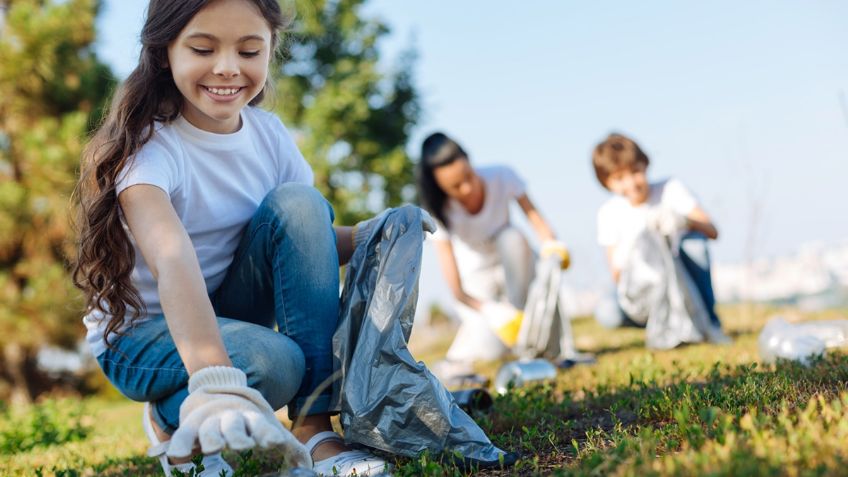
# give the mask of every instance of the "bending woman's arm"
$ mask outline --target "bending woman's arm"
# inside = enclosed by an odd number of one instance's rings
[[[517,199],[517,201],[528,218],[529,221],[541,243],[548,241],[556,240],[555,234],[550,226],[542,216],[526,194],[524,194]]]
[[[465,293],[463,289],[451,242],[448,240],[439,240],[435,242],[438,259],[445,279],[454,297],[460,302],[474,309],[481,310],[482,303],[478,300]]]
[[[157,282],[161,303],[169,330],[182,360],[189,374],[209,366],[232,366],[221,337],[214,311],[209,298],[194,248],[165,191],[155,186],[140,184],[129,187],[118,196],[125,218],[145,261]]]

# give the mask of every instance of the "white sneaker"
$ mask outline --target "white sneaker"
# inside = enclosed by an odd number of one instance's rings
[[[318,461],[313,462],[313,471],[320,476],[331,477],[337,477],[358,476],[363,477],[390,476],[391,466],[384,460],[365,451],[359,450],[348,450],[340,453],[332,457]],[[331,431],[317,432],[305,445],[311,456],[319,445],[328,441],[335,441],[344,443],[344,439],[336,433]]]
[[[195,467],[194,463],[173,464],[169,463],[166,453],[169,441],[160,442],[152,426],[152,420],[150,412],[150,403],[145,403],[143,413],[143,427],[151,445],[147,452],[148,456],[158,458],[162,467],[166,477],[173,477],[172,470],[176,469],[185,474],[189,474]],[[220,453],[213,453],[215,454],[204,455],[201,462],[204,468],[200,473],[196,474],[199,477],[219,477],[223,471],[225,476],[231,476],[235,473],[232,468],[222,457]]]

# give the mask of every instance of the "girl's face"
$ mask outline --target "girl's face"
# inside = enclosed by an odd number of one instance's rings
[[[240,128],[240,110],[246,105],[262,90],[267,77],[271,52],[272,33],[267,22],[253,3],[246,0],[218,0],[205,7],[197,13],[168,47],[168,63],[177,87],[185,99],[182,114],[191,124],[206,131],[218,133],[232,133]]]
[[[437,167],[433,171],[435,180],[440,189],[449,197],[464,203],[473,201],[478,195],[482,193],[482,186],[480,178],[474,171],[467,159],[461,158],[448,164]]]

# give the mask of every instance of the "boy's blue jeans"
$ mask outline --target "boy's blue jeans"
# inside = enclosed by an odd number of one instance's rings
[[[699,232],[689,232],[680,239],[680,256],[685,268],[695,284],[708,311],[711,323],[717,327],[721,326],[720,320],[715,311],[715,300],[711,276],[710,260],[706,236]],[[602,298],[596,309],[595,318],[600,324],[607,328],[628,327],[639,327],[643,326],[630,319],[620,307],[613,292],[610,296]]]
[[[308,409],[304,409],[305,402],[321,383],[333,373],[332,340],[339,314],[339,266],[331,206],[313,187],[290,183],[279,186],[266,196],[247,227],[222,285],[210,296],[224,343],[233,365],[246,373],[249,386],[258,389],[275,410],[288,405],[289,417],[328,412],[332,385],[322,392]],[[113,338],[114,349],[108,349],[98,357],[98,361],[109,380],[124,394],[134,400],[152,402],[153,418],[169,434],[179,426],[179,407],[187,395],[188,374],[172,340],[163,315],[158,315],[127,330],[123,336]]]

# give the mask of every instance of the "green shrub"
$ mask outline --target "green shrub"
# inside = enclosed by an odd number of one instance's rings
[[[84,408],[81,403],[67,399],[61,400],[48,400],[30,407],[22,411],[16,411],[4,405],[0,407],[0,454],[13,454],[26,451],[41,446],[48,446],[84,440],[91,431],[91,427],[85,423]]]

